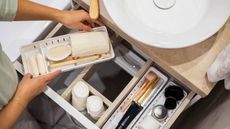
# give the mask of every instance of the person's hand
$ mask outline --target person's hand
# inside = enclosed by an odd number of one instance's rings
[[[14,98],[20,101],[21,104],[26,105],[36,96],[42,92],[46,87],[46,86],[50,81],[61,73],[61,71],[57,71],[46,75],[42,75],[34,78],[33,79],[31,74],[26,74],[20,82],[19,84]]]
[[[63,17],[58,21],[60,22],[65,26],[71,29],[79,29],[87,31],[91,31],[93,29],[91,28],[94,23],[98,21],[94,21],[90,19],[89,15],[86,11],[82,10],[76,10],[74,11],[63,11]]]

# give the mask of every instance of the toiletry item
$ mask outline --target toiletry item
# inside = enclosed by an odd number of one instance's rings
[[[87,97],[89,96],[89,88],[87,84],[84,84],[86,83],[82,81],[78,81],[75,85],[72,90],[72,104],[77,110],[81,111],[85,110],[86,106]]]
[[[161,127],[160,123],[159,123],[152,117],[148,115],[142,120],[144,121],[140,121],[142,122],[138,125],[138,129],[159,129]]]
[[[33,56],[29,57],[28,61],[28,65],[29,73],[30,73],[34,76],[32,77],[35,77],[39,75],[38,64],[37,66],[36,56],[35,55],[31,55]]]
[[[165,95],[166,99],[168,97],[173,97],[178,101],[184,98],[184,94],[183,89],[175,85],[172,85],[168,87],[165,89]]]
[[[140,88],[130,99],[125,102],[124,106],[122,106],[120,110],[121,112],[125,112],[126,110],[130,105],[132,101],[136,101],[144,94],[154,81],[156,81],[158,77],[157,76],[154,72],[149,72],[146,76],[146,78],[143,83],[140,87]]]
[[[49,68],[54,68],[63,66],[73,64],[78,64],[79,63],[93,61],[98,59],[102,56],[98,55],[94,55],[90,56],[81,58],[69,57],[71,58],[60,62],[55,63],[57,62],[51,63],[49,64]]]
[[[165,101],[164,105],[167,109],[172,110],[176,108],[177,104],[177,100],[173,97],[167,97]]]
[[[117,129],[126,129],[131,122],[138,114],[143,108],[143,104],[148,96],[149,96],[151,92],[155,87],[158,81],[159,80],[157,76],[153,77],[152,75],[153,78],[152,79],[154,78],[154,81],[152,82],[151,83],[146,89],[142,89],[142,91],[139,95],[135,96],[134,100],[133,100],[131,105],[125,113],[121,120],[119,122],[116,128]],[[150,73],[153,75],[156,73]]]
[[[97,20],[99,16],[99,0],[91,0],[90,4],[89,13],[90,18],[94,20]]]
[[[72,34],[70,35],[72,51],[72,56],[79,58],[84,57],[90,56],[98,54],[108,53],[110,51],[110,47],[109,40],[108,36],[106,32],[88,32],[86,33]]]
[[[48,50],[47,48],[46,56],[48,60],[53,61],[59,61],[63,60],[68,57],[71,53],[71,49],[70,45],[64,44],[60,45],[59,45],[49,48]]]
[[[87,98],[87,102],[86,107],[87,105],[87,111],[93,119],[97,120],[101,117],[104,112],[105,109],[104,108],[103,102],[101,98],[97,96],[93,95],[94,96],[91,96]]]
[[[45,64],[43,56],[39,53],[36,55],[36,60],[38,67],[38,68],[40,75],[42,75],[46,74],[46,71]]]
[[[132,103],[122,118],[119,122],[116,128],[117,129],[126,129],[128,126],[132,121],[138,114],[143,108],[141,105],[133,101],[132,102]]]
[[[167,108],[162,105],[156,105],[158,106],[154,106],[152,110],[152,114],[151,112],[152,117],[153,117],[160,121],[164,120],[167,116],[168,114],[168,110],[166,109]]]
[[[183,89],[175,85],[172,85],[170,86],[165,89],[165,93],[164,94],[166,98],[166,100],[164,104],[164,105],[166,108],[171,110],[176,108],[177,102],[178,101],[179,101],[184,98],[184,94]]]
[[[30,56],[26,61],[27,65],[27,73],[29,73],[33,75],[32,65],[31,67],[32,64],[30,63],[31,61],[30,57],[31,58]]]
[[[137,102],[142,104],[142,103],[146,102],[145,101],[149,96],[153,90],[156,86],[158,81],[159,81],[159,78],[157,78],[150,86],[144,93],[137,101]]]

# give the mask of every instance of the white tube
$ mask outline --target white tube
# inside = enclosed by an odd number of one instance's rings
[[[42,75],[46,74],[46,71],[45,64],[43,56],[40,54],[40,53],[36,55],[36,59],[38,67],[39,73]]]
[[[34,55],[30,57],[29,60],[28,65],[29,63],[29,69],[32,71],[30,71],[33,76],[35,77],[39,75],[38,66],[36,61],[36,57]]]

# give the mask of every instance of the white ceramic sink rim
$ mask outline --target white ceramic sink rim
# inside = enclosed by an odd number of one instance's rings
[[[123,31],[136,40],[142,43],[152,46],[162,48],[181,48],[191,46],[203,41],[211,36],[217,32],[224,24],[227,20],[229,16],[230,10],[230,0],[202,0],[208,2],[206,9],[203,13],[203,17],[202,17],[196,21],[202,21],[195,25],[194,29],[190,29],[185,34],[185,32],[178,34],[171,34],[149,29],[144,25],[142,24],[143,22],[134,18],[136,16],[132,12],[128,12],[126,8],[132,8],[139,9],[134,7],[127,7],[134,5],[132,4],[129,5],[124,3],[129,1],[133,2],[137,1],[141,4],[139,0],[103,0],[103,3],[107,11],[112,19]],[[151,0],[142,0],[148,2]],[[192,1],[190,0],[182,0],[185,1]],[[181,0],[177,0],[178,3]]]

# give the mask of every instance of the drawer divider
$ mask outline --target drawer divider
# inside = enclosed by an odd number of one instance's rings
[[[77,120],[88,129],[99,129],[95,124],[88,119],[81,113],[78,111],[70,104],[63,98],[54,91],[49,87],[47,87],[47,88],[44,92],[47,96],[55,102],[61,107],[68,113]]]

